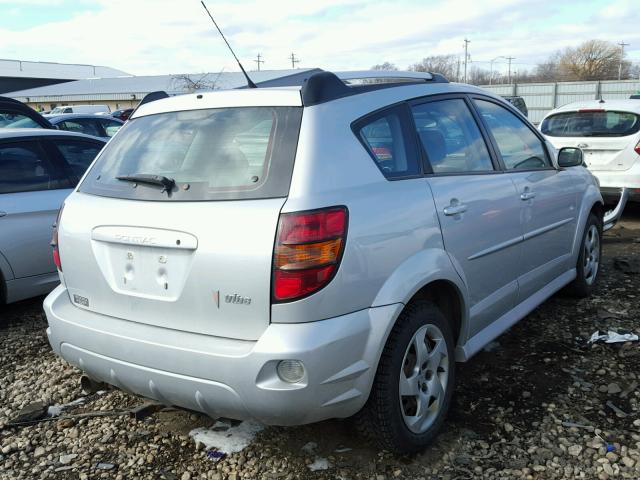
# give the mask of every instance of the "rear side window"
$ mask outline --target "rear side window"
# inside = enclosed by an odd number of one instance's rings
[[[52,164],[37,142],[28,141],[5,144],[0,144],[0,194],[33,191],[52,190],[72,187],[70,180],[58,169]]]
[[[6,112],[4,113],[0,113],[0,128],[41,128],[41,126],[32,119],[24,115],[17,113],[12,113]]]
[[[583,110],[585,111],[565,112],[559,113],[546,118],[541,125],[541,130],[544,135],[556,137],[620,137],[634,134],[640,130],[640,117],[633,113],[627,112],[596,110]]]
[[[79,180],[100,151],[102,146],[83,141],[65,140],[57,139],[52,141],[57,148],[66,163],[69,167],[74,177]]]
[[[80,187],[82,192],[119,198],[164,201],[189,201],[269,198],[286,196],[289,190],[302,113],[300,107],[235,107],[161,113],[130,120],[107,145]],[[168,195],[155,185],[123,181],[116,177],[141,175],[163,176],[175,181],[176,185]]]
[[[418,135],[434,173],[484,172],[494,170],[491,158],[478,126],[463,99],[450,99],[430,102],[414,106],[412,110]]]
[[[505,108],[492,102],[476,99],[474,101],[482,118],[494,139],[507,170],[531,170],[553,168],[548,157],[542,141],[520,118]]]
[[[393,178],[413,176],[420,174],[420,168],[414,145],[406,130],[406,112],[403,107],[398,107],[358,123],[355,127],[356,134],[371,156],[382,173],[388,178]]]

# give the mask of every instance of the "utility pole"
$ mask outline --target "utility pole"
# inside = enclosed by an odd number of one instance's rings
[[[508,84],[511,84],[511,64],[513,59],[514,61],[515,57],[507,56],[508,57],[504,57],[508,60]]]
[[[257,70],[260,71],[261,69],[261,63],[265,63],[263,62],[265,61],[260,59],[263,58],[259,52],[257,55],[257,59],[253,61],[257,63]]]
[[[460,60],[458,55],[457,62],[456,77],[456,81],[459,82],[460,80]]]
[[[296,58],[295,53],[292,52],[290,58],[289,56],[290,61],[291,59],[292,69],[296,69],[295,64],[300,62],[300,60]]]
[[[624,55],[624,48],[625,46],[629,46],[630,44],[623,41],[618,44],[621,48],[620,58],[618,76],[618,80],[621,80],[622,68],[623,61]]]
[[[468,45],[470,42],[466,37],[464,40],[465,57],[464,60],[464,83],[468,82],[467,81],[467,72],[468,52]]]

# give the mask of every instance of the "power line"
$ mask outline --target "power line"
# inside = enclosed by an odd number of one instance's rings
[[[266,62],[263,62],[265,61],[260,59],[263,58],[259,52],[257,55],[257,59],[253,61],[257,63],[257,70],[260,71],[261,69],[261,64]]]
[[[293,69],[297,68],[294,66],[301,61],[299,60],[301,59],[297,59],[295,55],[296,54],[292,52],[289,58],[291,60],[292,68]]]
[[[630,44],[623,41],[617,44],[621,47],[620,59],[619,66],[618,76],[618,80],[621,80],[622,68],[624,53],[624,48],[625,46],[629,46]]]

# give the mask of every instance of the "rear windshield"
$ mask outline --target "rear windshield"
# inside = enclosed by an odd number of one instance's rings
[[[565,112],[554,115],[547,118],[542,122],[541,129],[543,134],[555,137],[619,137],[634,134],[640,130],[640,117],[634,113],[613,111],[595,111],[587,111]]]
[[[188,201],[254,199],[281,197],[288,195],[302,113],[301,107],[238,107],[161,113],[142,117],[128,121],[105,147],[79,188],[81,192],[117,198],[162,201]],[[141,175],[153,175],[172,179],[175,183],[168,193],[163,186],[119,179],[125,176],[134,177]]]

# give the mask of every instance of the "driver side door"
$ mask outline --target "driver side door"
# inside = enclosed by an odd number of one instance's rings
[[[520,220],[523,238],[522,253],[518,281],[520,302],[528,298],[559,276],[574,267],[571,253],[576,226],[579,183],[574,180],[571,171],[555,168],[544,141],[530,124],[509,109],[488,98],[476,97],[473,102],[490,135],[505,172],[515,185],[520,203]]]

